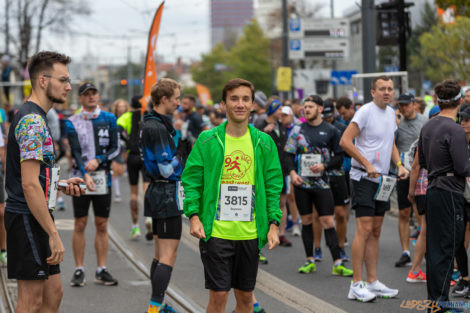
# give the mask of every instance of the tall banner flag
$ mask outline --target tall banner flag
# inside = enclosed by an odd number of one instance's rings
[[[154,54],[156,49],[156,45],[158,36],[161,19],[164,5],[164,0],[158,8],[154,17],[152,25],[149,33],[147,53],[145,68],[144,79],[144,87],[143,96],[140,101],[142,105],[142,112],[144,112],[151,97],[150,95],[152,86],[157,82],[157,74],[155,62],[155,58]]]
[[[205,86],[201,84],[196,84],[196,88],[200,102],[205,106],[206,105],[210,102],[211,98],[210,92],[208,88]]]

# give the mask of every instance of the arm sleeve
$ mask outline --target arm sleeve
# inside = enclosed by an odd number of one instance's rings
[[[43,148],[45,137],[47,133],[47,129],[45,121],[43,117],[38,114],[28,114],[23,117],[18,123],[15,129],[15,137],[18,143],[20,152],[20,162],[27,160],[33,159],[35,160],[44,161]]]
[[[184,205],[184,212],[187,217],[190,217],[196,214],[199,214],[200,207],[203,189],[204,175],[204,160],[200,148],[200,141],[201,137],[199,137],[194,146],[187,160],[182,176],[182,182],[185,194]]]
[[[352,120],[351,119],[351,123],[356,123],[360,131],[366,126],[368,117],[367,114],[369,112],[366,112],[365,107],[361,107],[355,114]]]
[[[74,160],[77,167],[84,176],[87,173],[85,169],[85,165],[83,160],[82,157],[81,149],[79,141],[78,136],[72,122],[70,120],[66,120],[65,125],[67,136],[71,150],[72,156]]]
[[[283,149],[286,153],[286,163],[288,171],[296,170],[295,157],[297,153],[298,147],[298,142],[297,138],[300,128],[297,126],[295,126],[290,133],[287,139],[285,148]]]
[[[280,194],[282,189],[283,183],[283,176],[277,151],[275,144],[270,136],[267,140],[269,144],[269,156],[266,156],[264,165],[265,167],[265,181],[266,203],[268,222],[273,221],[281,222],[280,221],[282,214],[279,206]]]
[[[418,150],[418,158],[419,164],[421,168],[427,169],[427,166],[425,156],[423,152],[423,142],[422,133],[421,131],[419,138],[417,150]]]
[[[104,154],[99,155],[95,155],[97,159],[100,159],[101,163],[107,162],[112,160],[118,156],[120,152],[119,135],[117,127],[116,119],[114,115],[109,116],[110,122],[110,143],[109,147]]]

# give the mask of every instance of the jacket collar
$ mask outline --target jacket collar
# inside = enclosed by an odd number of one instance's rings
[[[225,146],[225,138],[227,121],[225,121],[214,129],[217,135],[220,139],[222,142],[223,146]],[[258,140],[259,136],[259,130],[254,127],[250,124],[248,124],[248,128],[250,131],[250,132],[252,143],[254,143]]]

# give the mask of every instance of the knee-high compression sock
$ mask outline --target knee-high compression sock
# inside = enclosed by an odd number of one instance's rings
[[[163,303],[165,292],[168,286],[171,277],[172,267],[162,263],[158,263],[154,272],[151,279],[152,289],[152,294],[151,301],[158,303]]]
[[[336,231],[334,227],[327,229],[324,230],[326,243],[330,250],[333,260],[337,260],[340,259],[340,251],[338,239]]]
[[[313,224],[310,224],[306,225],[302,225],[302,229],[301,233],[305,251],[307,258],[309,257],[313,257],[313,246],[314,240],[313,235],[314,237],[313,228]]]
[[[151,265],[150,272],[150,279],[152,279],[154,273],[156,268],[159,263],[159,260],[158,260],[154,258]]]

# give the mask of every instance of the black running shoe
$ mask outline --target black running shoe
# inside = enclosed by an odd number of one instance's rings
[[[395,267],[399,267],[410,266],[411,264],[411,260],[410,256],[406,253],[403,253],[399,260],[395,263]]]
[[[102,284],[108,286],[114,286],[118,285],[118,281],[112,277],[112,275],[106,270],[108,269],[103,269],[100,273],[96,272],[95,277],[95,283],[100,284]]]
[[[469,290],[469,282],[462,279],[461,278],[452,290],[452,295],[456,297],[462,297],[466,295]]]
[[[84,271],[81,269],[76,269],[71,280],[70,285],[74,287],[82,287],[84,286],[86,282],[85,275]]]

